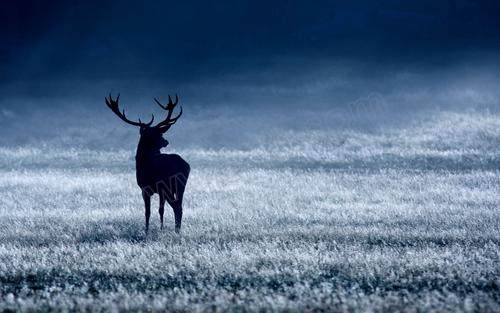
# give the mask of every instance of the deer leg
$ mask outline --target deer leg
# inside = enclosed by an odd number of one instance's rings
[[[184,179],[180,181],[180,184],[178,185],[178,189],[174,196],[175,197],[175,201],[174,201],[172,206],[174,210],[175,220],[175,229],[176,233],[180,233],[182,219],[183,211],[182,205],[185,186],[186,185],[187,175],[186,175]]]
[[[145,205],[145,231],[147,235],[149,227],[150,212],[151,200],[151,196],[149,195],[145,192],[142,193],[142,194]]]
[[[175,218],[175,232],[179,234],[181,226],[183,210],[182,209],[182,202],[180,201],[175,201],[173,207]]]
[[[165,201],[165,197],[162,192],[160,192],[159,199],[159,209],[160,221],[161,225],[160,228],[162,231],[163,227],[164,207]]]

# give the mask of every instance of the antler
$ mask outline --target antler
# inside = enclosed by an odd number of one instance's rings
[[[150,122],[146,123],[143,123],[139,118],[139,122],[135,122],[128,119],[125,115],[125,110],[120,111],[118,101],[119,101],[120,93],[114,101],[112,98],[110,93],[109,95],[109,99],[105,96],[105,101],[108,107],[121,119],[127,123],[135,126],[144,127],[148,127],[153,123],[154,119],[154,115],[152,115],[152,118]]]
[[[173,111],[178,103],[179,99],[177,95],[177,93],[175,97],[175,102],[172,102],[170,95],[168,97],[169,101],[167,105],[162,105],[155,97],[154,100],[162,109],[168,111],[167,117],[161,122],[154,126],[159,128],[164,132],[165,132],[174,124],[175,124],[182,114],[182,106],[180,107],[180,111],[178,115],[176,117],[172,118],[171,118]]]

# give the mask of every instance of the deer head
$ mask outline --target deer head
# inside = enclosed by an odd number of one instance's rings
[[[169,95],[168,97],[169,101],[166,105],[162,105],[155,97],[154,100],[163,110],[167,111],[167,115],[165,119],[154,126],[151,126],[154,120],[154,115],[152,115],[151,120],[147,123],[143,123],[139,118],[138,122],[132,121],[127,118],[125,114],[125,110],[120,111],[119,106],[119,94],[116,99],[113,99],[110,93],[109,98],[105,96],[105,101],[107,105],[117,116],[128,124],[140,127],[140,137],[138,153],[154,153],[159,152],[161,148],[166,147],[169,143],[167,140],[163,138],[163,134],[179,119],[182,114],[182,106],[178,115],[172,118],[173,112],[179,101],[177,94],[175,97],[175,103]]]

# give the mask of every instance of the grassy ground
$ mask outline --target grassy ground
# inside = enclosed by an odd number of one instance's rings
[[[0,311],[16,310],[106,311],[116,309],[137,310],[216,311],[371,311],[498,312],[500,308],[500,149],[500,117],[490,113],[459,114],[449,113],[423,124],[404,126],[395,131],[334,133],[317,129],[306,132],[286,132],[256,149],[186,149],[179,152],[191,163],[193,170],[187,187],[182,235],[173,233],[173,214],[166,215],[166,230],[160,231],[157,213],[152,215],[152,232],[146,237],[143,232],[143,207],[133,171],[133,152],[128,150],[65,149],[42,146],[35,148],[22,146],[0,148]]]

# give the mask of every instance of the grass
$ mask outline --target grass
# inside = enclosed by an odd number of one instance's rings
[[[173,212],[166,210],[166,230],[160,231],[157,212],[153,210],[151,232],[146,238],[143,231],[143,205],[134,175],[132,153],[126,150],[66,149],[49,146],[0,148],[0,311],[113,311],[315,311],[498,312],[500,308],[500,189],[499,157],[500,119],[496,114],[468,114],[443,115],[431,122],[380,133],[351,132],[332,135],[330,131],[284,132],[268,143],[254,149],[219,149],[187,148],[179,152],[191,163],[193,170],[187,187],[182,235],[173,233]]]

